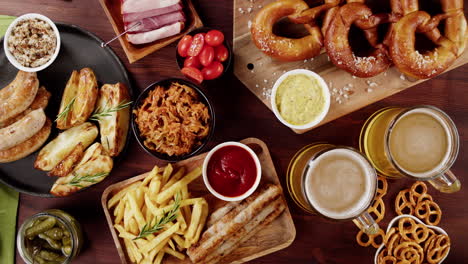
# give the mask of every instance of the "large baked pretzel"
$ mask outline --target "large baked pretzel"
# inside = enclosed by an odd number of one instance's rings
[[[394,63],[400,71],[410,76],[421,79],[433,77],[441,73],[449,67],[463,52],[465,48],[466,42],[467,22],[463,10],[463,0],[442,0],[442,9],[443,13],[432,17],[427,12],[419,11],[418,0],[393,0],[392,5],[394,12],[400,12],[403,16],[393,27],[389,47],[390,55]],[[438,46],[435,49],[424,54],[420,54],[415,48],[415,33],[423,33]],[[445,20],[445,36],[442,35],[437,27],[442,20]]]
[[[377,26],[381,24],[396,21],[397,17],[392,14],[373,14],[372,10],[365,4],[365,0],[348,0],[346,4],[340,7],[329,26],[325,35],[325,46],[331,60],[337,67],[347,71],[355,76],[362,77],[371,77],[387,70],[391,65],[391,61],[388,55],[387,47],[383,44],[378,42]],[[350,45],[348,36],[350,29],[353,24],[364,31],[366,38],[373,49],[368,57],[359,57],[354,54]]]
[[[302,0],[283,0],[270,3],[261,9],[257,14],[252,23],[251,32],[254,43],[261,51],[274,58],[285,61],[294,61],[308,59],[317,56],[320,52],[323,46],[323,36],[320,28],[315,21],[325,13],[324,23],[324,28],[331,22],[332,14],[327,12],[340,4],[341,0],[325,0],[322,5],[311,8]],[[298,39],[294,39],[280,36],[273,34],[273,25],[280,19],[287,16],[294,23],[303,24],[310,35]]]

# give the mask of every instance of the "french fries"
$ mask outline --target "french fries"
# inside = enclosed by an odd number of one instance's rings
[[[208,216],[208,204],[204,198],[190,198],[187,185],[201,175],[201,169],[197,168],[190,172],[186,173],[184,168],[175,169],[169,164],[163,170],[156,166],[143,180],[133,183],[117,192],[107,201],[107,206],[114,216],[114,225],[119,237],[123,240],[126,251],[131,262],[140,264],[162,263],[164,256],[170,255],[181,260],[185,259],[184,251],[197,242]]]

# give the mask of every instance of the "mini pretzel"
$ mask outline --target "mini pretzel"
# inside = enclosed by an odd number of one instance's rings
[[[379,223],[384,218],[385,214],[385,206],[382,198],[378,198],[373,202],[372,206],[368,209],[368,213],[373,217],[376,223]]]
[[[427,192],[427,186],[424,182],[418,181],[411,186],[410,191],[410,201],[413,206],[415,206],[419,203],[425,200],[431,200],[432,202],[432,196],[430,196]]]
[[[377,186],[378,186],[377,190],[376,199],[381,198],[386,195],[388,188],[388,183],[385,177],[379,176],[378,175],[378,179]]]
[[[413,219],[409,218],[401,218],[398,225],[398,230],[402,238],[407,241],[415,241],[416,243],[420,243],[424,241],[428,238],[429,234],[428,228],[425,225],[416,223]]]
[[[435,264],[438,263],[447,255],[450,248],[450,239],[448,236],[444,235],[436,235],[438,236],[434,238],[431,240],[432,248],[430,245],[427,251],[427,255],[426,257],[427,261],[431,264]]]
[[[423,262],[424,256],[423,248],[417,243],[415,242],[405,242],[401,243],[394,249],[393,254],[397,259],[407,261],[408,263],[412,263],[419,264]]]
[[[398,193],[398,194],[395,200],[395,210],[398,215],[406,214],[410,214],[413,215],[414,213],[414,208],[410,200],[410,191],[408,190],[403,190]]]
[[[361,246],[366,247],[367,247],[371,245],[376,249],[380,247],[383,243],[385,234],[383,230],[379,229],[377,234],[371,235],[369,235],[365,233],[361,230],[357,233],[356,238],[357,243]],[[363,237],[367,237],[365,241],[363,241]],[[379,240],[380,238],[380,242],[378,242]]]
[[[425,242],[424,243],[423,248],[425,252],[426,252],[429,247],[432,240],[433,239],[438,236],[437,235],[432,229],[429,229],[429,235]]]
[[[442,212],[440,208],[436,203],[431,200],[426,200],[416,205],[415,210],[415,215],[419,218],[425,221],[426,224],[431,225],[435,225],[439,224],[440,221],[442,216]]]

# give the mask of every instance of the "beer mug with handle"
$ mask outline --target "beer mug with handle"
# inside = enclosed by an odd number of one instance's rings
[[[450,193],[459,191],[461,187],[460,182],[450,170],[457,157],[459,148],[459,139],[458,132],[454,123],[445,113],[436,107],[423,105],[409,108],[397,107],[385,108],[373,114],[366,122],[362,129],[360,137],[360,149],[368,158],[376,169],[378,173],[389,178],[397,178],[406,177],[421,181],[427,181],[441,192]]]
[[[374,199],[377,188],[377,177],[376,172],[369,161],[358,151],[352,148],[319,143],[310,145],[303,148],[294,156],[289,165],[287,175],[287,188],[296,204],[308,213],[317,214],[327,219],[338,221],[352,220],[362,231],[368,234],[376,234],[380,228],[367,211]]]

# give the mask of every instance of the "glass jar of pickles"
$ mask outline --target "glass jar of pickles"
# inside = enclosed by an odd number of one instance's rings
[[[28,264],[57,263],[57,264],[70,263],[79,253],[83,243],[83,237],[80,225],[71,215],[63,211],[55,209],[51,209],[32,216],[25,220],[18,231],[17,240],[17,248],[22,259]]]

